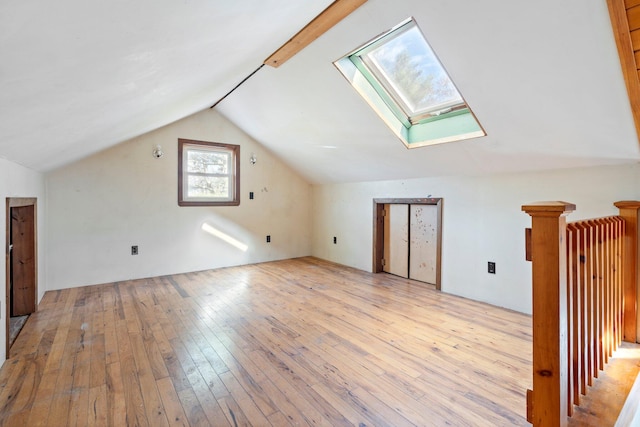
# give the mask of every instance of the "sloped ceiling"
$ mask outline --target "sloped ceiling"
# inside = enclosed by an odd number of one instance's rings
[[[580,0],[521,2],[458,0],[449,1],[427,0],[371,0],[299,54],[277,69],[264,68],[218,107],[223,114],[284,159],[313,182],[361,181],[443,175],[476,174],[637,162],[639,158],[638,142],[612,33],[606,2],[602,0]],[[410,16],[415,19],[489,136],[466,141],[408,150],[391,133],[331,63]]]
[[[307,0],[300,2],[281,0],[147,0],[125,1],[58,0],[54,1],[0,1],[0,156],[40,171],[47,171],[208,108],[308,22],[330,4],[332,0]]]
[[[371,0],[279,68],[264,67],[215,108],[314,183],[396,179],[426,176],[487,173],[637,162],[640,154],[605,0],[543,0],[535,2],[510,2],[502,0]],[[143,0],[136,1],[88,2],[84,0],[59,0],[55,2],[1,2],[0,11],[0,156],[40,171],[48,171],[209,107],[329,4],[332,0],[295,2],[280,0],[207,1]],[[390,132],[335,68],[331,62],[408,17],[413,16],[489,135],[473,140],[408,150]]]

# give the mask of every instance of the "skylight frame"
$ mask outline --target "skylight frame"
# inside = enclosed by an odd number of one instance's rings
[[[336,67],[351,85],[378,115],[407,148],[413,148],[486,136],[486,133],[438,58],[434,49],[430,46],[420,28],[414,19],[411,17],[378,36],[334,62]],[[426,111],[419,111],[419,114],[411,116],[405,112],[404,107],[362,59],[362,56],[414,27],[419,31],[421,36],[462,100],[464,104],[455,104]]]

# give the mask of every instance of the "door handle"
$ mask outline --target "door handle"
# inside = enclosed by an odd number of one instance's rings
[[[9,244],[8,248],[8,252],[11,252],[13,248],[13,244]]]

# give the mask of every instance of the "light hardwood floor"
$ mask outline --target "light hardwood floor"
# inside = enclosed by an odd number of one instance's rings
[[[435,291],[431,286],[383,274],[374,275],[311,258],[291,260],[48,292],[11,350],[12,356],[0,371],[0,420],[2,425],[19,426],[109,425],[113,426],[214,425],[284,426],[288,425],[363,426],[525,426],[525,390],[531,387],[531,317]]]

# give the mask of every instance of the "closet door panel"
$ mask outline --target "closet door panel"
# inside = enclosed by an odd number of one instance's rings
[[[405,204],[389,204],[385,206],[386,214],[384,218],[385,222],[384,239],[384,258],[385,262],[382,271],[407,278],[409,274],[409,206]]]
[[[410,226],[409,273],[409,278],[420,281],[435,284],[436,280],[437,238],[438,223],[437,206],[433,205],[410,205]]]

